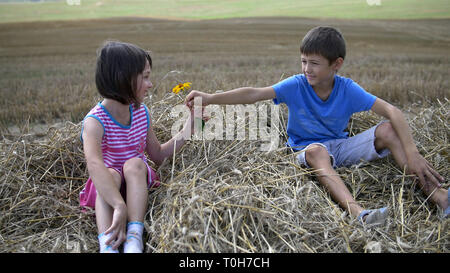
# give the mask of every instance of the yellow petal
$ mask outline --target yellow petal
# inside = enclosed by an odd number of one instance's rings
[[[178,94],[180,90],[181,89],[177,86],[175,86],[172,90],[173,93]]]

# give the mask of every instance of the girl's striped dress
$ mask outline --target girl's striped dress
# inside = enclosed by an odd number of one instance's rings
[[[86,116],[83,121],[89,117],[94,118],[100,122],[104,130],[101,146],[104,163],[107,168],[111,168],[117,171],[122,177],[122,181],[121,192],[124,200],[126,196],[125,192],[126,186],[124,182],[123,169],[124,163],[128,160],[136,157],[142,159],[146,165],[148,170],[148,187],[155,187],[159,186],[159,178],[153,169],[148,165],[145,153],[146,147],[147,134],[150,122],[148,109],[143,103],[136,110],[131,104],[129,108],[131,116],[130,125],[126,126],[121,124],[115,120],[101,103],[98,103]],[[87,207],[95,208],[95,201],[97,193],[93,181],[89,177],[84,188],[80,193],[80,206]]]

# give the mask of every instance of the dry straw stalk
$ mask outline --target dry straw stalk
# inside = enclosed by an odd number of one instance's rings
[[[407,176],[389,158],[338,170],[355,198],[365,207],[370,208],[389,205],[392,210],[386,226],[368,228],[361,225],[333,202],[326,191],[316,183],[313,171],[299,167],[296,163],[295,154],[287,154],[285,147],[269,153],[259,151],[260,141],[190,141],[179,153],[168,159],[158,169],[163,185],[149,194],[149,211],[145,218],[145,250],[149,252],[370,252],[450,252],[449,220],[441,219],[442,210],[431,204],[418,188],[413,177]],[[0,145],[0,252],[98,252],[97,235],[93,210],[82,211],[78,202],[78,194],[88,176],[79,137],[81,125],[67,122],[58,128],[50,128],[43,139],[31,133],[29,128],[22,128],[20,135],[4,132]],[[446,99],[432,107],[416,110],[404,109],[408,115],[418,148],[444,178],[449,176],[449,136],[448,119],[449,103]],[[168,140],[173,119],[168,115],[155,113],[167,113],[179,102],[172,95],[151,106],[155,130],[160,141]],[[353,135],[377,123],[379,119],[369,113],[354,116],[349,128]],[[285,138],[285,133],[280,131],[281,138]]]

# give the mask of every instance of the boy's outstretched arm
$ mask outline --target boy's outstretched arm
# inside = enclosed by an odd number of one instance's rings
[[[440,182],[444,182],[444,178],[435,171],[432,166],[419,152],[415,144],[408,124],[401,110],[381,99],[377,98],[371,110],[380,115],[388,119],[391,123],[400,140],[406,159],[407,169],[409,173],[417,175],[422,185],[427,185],[428,181],[432,183],[437,187],[441,187]]]
[[[231,90],[226,92],[214,94],[209,94],[194,90],[190,92],[186,98],[185,102],[188,107],[193,107],[193,102],[195,97],[202,97],[202,105],[205,106],[211,104],[250,104],[254,103],[258,101],[266,100],[275,98],[276,96],[274,89],[270,86],[267,87],[258,88],[250,87],[244,87]]]

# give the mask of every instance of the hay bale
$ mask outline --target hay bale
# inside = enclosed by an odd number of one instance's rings
[[[67,252],[75,250],[87,251],[95,246],[97,240],[88,235],[95,233],[95,222],[93,223],[92,212],[80,213],[78,202],[78,194],[86,177],[84,158],[79,138],[80,125],[67,123],[61,129],[50,128],[47,133],[47,138],[36,138],[34,134],[5,135],[0,143],[1,151],[1,167],[0,171],[1,183],[0,191],[2,212],[0,218],[1,227],[2,252]]]
[[[426,196],[420,193],[413,178],[404,175],[389,158],[338,170],[356,199],[365,207],[391,206],[390,218],[385,226],[366,229],[331,200],[327,192],[317,184],[312,171],[298,166],[294,154],[287,154],[284,148],[268,153],[259,151],[260,141],[238,141],[189,141],[177,155],[168,159],[157,169],[162,179],[162,186],[150,193],[148,213],[145,218],[145,249],[149,252],[368,252],[450,252],[449,220],[440,219],[442,211],[434,205],[426,201]],[[98,252],[98,247],[94,213],[90,210],[82,211],[78,202],[78,194],[88,177],[79,136],[80,124],[65,123],[61,128],[48,130],[45,138],[37,138],[32,134],[4,134],[0,144],[0,252]],[[448,141],[449,137],[448,119],[449,101],[427,108],[413,107],[405,112],[413,112],[410,119],[416,142],[420,150],[442,176],[448,177],[449,171]],[[150,105],[156,134],[162,143],[170,137],[170,128],[174,121],[168,114],[172,106],[180,103],[178,98],[170,96]],[[366,129],[378,122],[374,115],[365,113],[354,116],[349,129],[353,134]],[[443,187],[450,187],[447,181]]]

